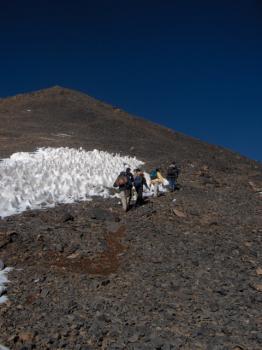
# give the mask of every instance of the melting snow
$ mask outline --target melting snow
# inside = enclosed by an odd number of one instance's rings
[[[140,166],[144,163],[136,158],[124,157],[97,150],[87,152],[81,149],[59,148],[40,148],[36,152],[32,153],[21,152],[13,154],[9,159],[3,159],[0,163],[0,217],[5,217],[14,214],[22,212],[28,209],[39,209],[47,207],[52,207],[57,203],[70,203],[81,200],[89,200],[93,196],[101,196],[107,199],[110,195],[109,190],[112,186],[119,172],[124,170],[128,165],[132,169]]]
[[[0,344],[0,350],[8,350],[10,349]]]
[[[4,294],[6,290],[6,285],[9,281],[7,277],[7,273],[11,271],[12,269],[13,268],[7,267],[1,271],[0,272],[0,304],[5,303],[8,299],[6,295],[4,295]]]

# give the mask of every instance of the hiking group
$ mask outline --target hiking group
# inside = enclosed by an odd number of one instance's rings
[[[133,170],[133,174],[128,166],[125,171],[120,172],[120,173],[115,181],[113,186],[118,188],[121,201],[122,205],[124,211],[128,211],[131,206],[131,200],[133,196],[133,187],[135,191],[136,197],[135,207],[141,206],[144,202],[143,193],[144,186],[149,192],[151,187],[153,187],[153,196],[156,197],[159,195],[159,189],[160,185],[165,185],[165,180],[161,173],[161,169],[159,168],[153,169],[150,173],[150,181],[149,186],[146,180],[144,173],[138,168]],[[180,172],[176,162],[172,162],[168,167],[166,177],[168,184],[169,190],[172,192],[177,189],[177,179]]]

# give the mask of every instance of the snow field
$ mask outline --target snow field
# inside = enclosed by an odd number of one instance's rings
[[[107,198],[110,196],[109,189],[113,187],[113,184],[120,171],[123,171],[128,166],[132,169],[140,166],[144,163],[136,158],[124,157],[106,152],[95,150],[87,152],[82,149],[58,148],[40,148],[36,152],[32,153],[21,152],[13,154],[9,159],[3,159],[0,163],[0,217],[4,217],[22,212],[28,209],[39,209],[48,207],[52,207],[57,203],[70,203],[82,200],[89,200],[93,196],[100,196]]]

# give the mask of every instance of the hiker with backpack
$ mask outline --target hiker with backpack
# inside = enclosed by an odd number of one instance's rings
[[[143,172],[139,169],[135,169],[134,172],[134,185],[137,195],[137,197],[135,205],[136,207],[143,204],[144,203],[143,196],[143,186],[145,186],[149,191],[149,187],[147,183]]]
[[[159,194],[159,186],[160,184],[164,184],[164,180],[165,181],[161,173],[161,169],[160,168],[156,168],[150,172],[150,177],[151,181],[150,184],[153,185],[154,189],[154,195],[152,196],[157,197]]]
[[[175,161],[174,161],[168,166],[167,173],[167,179],[169,184],[169,188],[171,192],[175,191],[175,190],[177,187],[177,179],[179,175],[180,171],[180,170],[177,165]]]
[[[118,187],[121,201],[124,211],[128,211],[128,210],[130,206],[131,196],[130,198],[131,193],[129,180],[127,176],[125,171],[122,171],[119,175],[115,181],[113,185],[114,187]]]

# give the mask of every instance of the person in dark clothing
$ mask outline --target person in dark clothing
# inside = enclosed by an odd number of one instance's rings
[[[169,188],[171,192],[175,191],[175,190],[177,187],[177,179],[180,172],[180,170],[177,165],[175,161],[173,161],[169,166],[167,170],[167,176],[166,176],[169,183]]]
[[[137,193],[137,197],[135,206],[138,206],[143,204],[144,203],[143,198],[143,186],[147,187],[149,189],[145,178],[143,172],[139,169],[135,169],[134,182],[134,186]]]
[[[132,188],[134,181],[134,177],[132,173],[131,174],[131,170],[130,168],[126,168],[126,169],[125,173],[128,179],[128,186]]]

